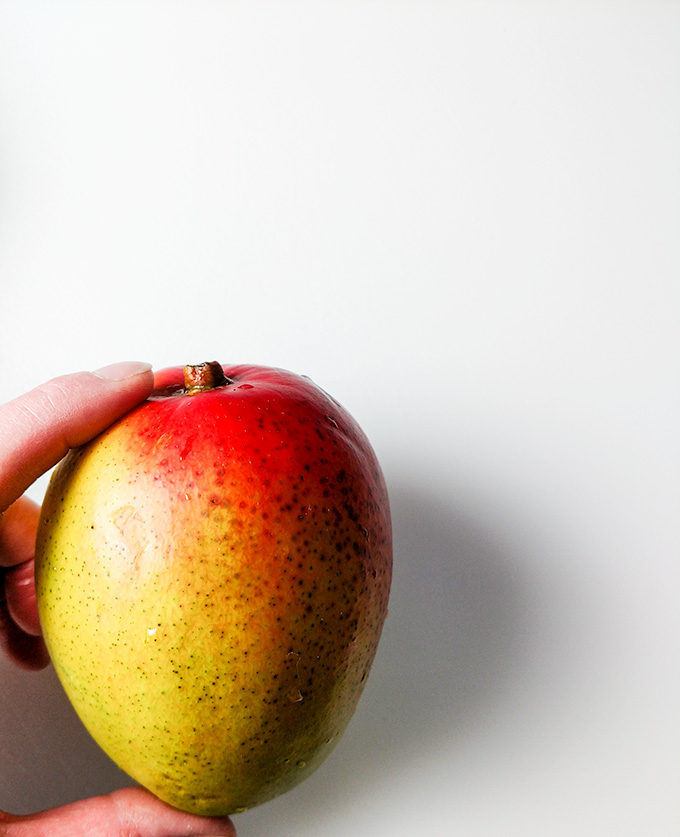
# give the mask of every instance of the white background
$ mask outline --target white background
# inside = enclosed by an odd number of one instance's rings
[[[164,366],[214,359],[282,366],[309,375],[341,401],[365,428],[383,465],[393,501],[396,580],[383,642],[359,711],[331,759],[303,786],[274,802],[235,818],[241,837],[607,835],[667,837],[680,832],[679,382],[680,246],[680,5],[676,2],[561,2],[188,2],[68,2],[0,2],[0,364],[5,400],[55,375],[133,358]],[[81,729],[51,672],[23,674],[0,662],[0,808],[25,813],[127,784]]]

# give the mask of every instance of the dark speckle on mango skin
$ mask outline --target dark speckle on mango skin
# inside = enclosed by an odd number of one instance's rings
[[[259,804],[295,786],[325,759],[349,722],[368,676],[386,615],[391,576],[391,530],[387,494],[381,470],[366,437],[348,413],[308,379],[274,368],[225,366],[231,385],[195,395],[181,394],[181,369],[158,374],[158,393],[85,448],[70,453],[55,471],[43,505],[37,548],[37,584],[41,621],[57,673],[81,718],[100,745],[132,777],[174,806],[204,814],[229,813]]]

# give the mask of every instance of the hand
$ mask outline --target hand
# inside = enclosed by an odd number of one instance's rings
[[[34,587],[33,562],[39,507],[22,494],[34,481],[59,461],[70,448],[84,444],[149,395],[153,387],[153,374],[148,364],[122,363],[91,373],[77,373],[57,378],[0,407],[0,591],[0,647],[19,666],[29,669],[41,669],[48,665],[49,659],[41,634]],[[78,802],[29,816],[15,816],[0,812],[0,837],[100,837],[179,837],[185,835],[236,835],[229,818],[206,818],[185,814],[165,804],[141,788],[127,788],[107,795]]]

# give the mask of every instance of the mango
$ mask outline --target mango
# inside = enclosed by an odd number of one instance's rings
[[[36,547],[36,588],[42,628],[54,667],[74,708],[97,743],[134,780],[174,806],[194,814],[221,815],[242,811],[290,790],[320,766],[340,739],[364,689],[387,613],[392,570],[391,521],[385,480],[369,440],[348,412],[309,379],[280,369],[256,366],[222,366],[216,362],[160,371],[153,395],[94,440],[69,452],[53,472],[43,504]]]

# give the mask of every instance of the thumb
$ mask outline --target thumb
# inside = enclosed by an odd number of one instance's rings
[[[150,365],[135,362],[118,364],[94,372],[80,372],[56,378],[9,402],[0,406],[0,512],[6,509],[40,476],[52,467],[65,455],[69,448],[84,444],[149,395],[153,386],[153,376]]]
[[[235,837],[236,831],[229,817],[207,818],[181,812],[164,803],[142,788],[127,788],[110,794],[72,803],[36,814],[20,817],[0,813],[0,833],[5,837],[131,837]]]

